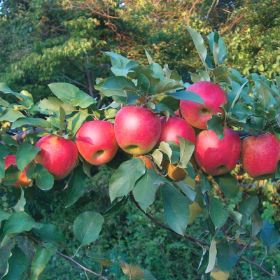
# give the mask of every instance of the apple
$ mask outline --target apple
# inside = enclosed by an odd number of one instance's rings
[[[221,106],[227,102],[227,97],[225,93],[222,88],[218,85],[211,82],[205,81],[200,81],[188,86],[187,90],[195,93],[201,97],[205,104],[200,104],[192,101],[180,100],[180,111],[183,117],[188,123],[197,128],[202,129],[207,129],[207,122],[213,117],[211,116],[220,113],[224,114]]]
[[[28,169],[29,168],[25,168],[24,170],[19,172],[19,175],[17,180],[14,185],[16,187],[26,186],[30,186],[32,184],[32,180],[31,179],[27,177],[26,173]],[[16,156],[11,154],[12,155],[7,155],[4,160],[5,166],[5,170],[6,170],[12,165],[16,167],[17,167],[16,162]]]
[[[197,137],[196,145],[195,150],[195,157],[196,161],[201,168],[207,173],[213,175],[219,175],[227,173],[231,171],[235,167],[238,160],[239,160],[241,149],[241,141],[237,133],[232,130],[228,128],[224,128],[224,137],[221,139],[217,136],[215,132],[211,130],[205,130],[199,133]]]
[[[258,136],[249,136],[244,139],[242,145],[242,161],[244,170],[252,177],[257,177],[274,173],[276,170],[279,159],[279,155],[280,149],[279,142],[276,136],[270,133],[266,133]]]
[[[161,125],[162,127],[161,132],[160,141],[171,142],[175,142],[173,143],[179,144],[179,137],[181,137],[188,141],[193,143],[194,145],[195,143],[196,137],[194,129],[183,119],[176,117],[171,117],[167,118],[163,117],[162,119],[161,117]]]
[[[42,150],[35,156],[35,161],[43,166],[57,179],[63,179],[73,170],[77,163],[78,159],[78,151],[76,146],[74,142],[72,141],[56,135],[45,135],[34,145]]]
[[[98,166],[110,162],[116,154],[118,149],[118,145],[115,138],[114,129],[114,125],[108,121],[100,120],[95,120],[86,122],[81,126],[76,135],[76,144],[80,154],[88,163]]]
[[[115,122],[115,127],[114,125],[116,139],[119,146],[126,152],[133,155],[138,155],[145,154],[152,150],[157,143],[160,137],[161,131],[161,122],[159,117],[147,108],[131,105],[133,106],[126,106],[120,109],[116,115]]]

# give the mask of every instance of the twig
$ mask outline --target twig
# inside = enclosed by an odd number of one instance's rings
[[[148,218],[154,223],[160,227],[169,231],[177,235],[178,236],[182,237],[190,241],[198,246],[199,246],[202,248],[208,248],[208,245],[202,241],[195,238],[189,235],[183,234],[185,235],[181,235],[174,231],[170,228],[164,224],[159,221],[151,215],[150,214],[145,212],[140,206],[134,198],[132,196],[132,200],[138,209]]]
[[[36,128],[32,128],[28,130],[19,132],[20,133],[13,133],[15,134],[11,137],[18,142],[22,141],[26,136],[33,134],[37,134],[42,132],[45,131],[43,128],[37,127]]]
[[[108,278],[96,272],[95,272],[88,268],[84,266],[75,260],[71,257],[60,252],[57,252],[58,255],[71,262],[77,266],[78,267],[82,269],[83,271],[91,274],[94,275],[100,279],[104,280],[108,280]]]
[[[267,270],[262,266],[256,262],[251,260],[244,256],[242,256],[241,259],[248,263],[253,265],[266,274],[272,277],[276,276],[275,275],[274,273],[270,272]]]
[[[202,241],[191,236],[184,234],[185,235],[181,235],[174,231],[170,228],[164,224],[163,224],[151,215],[143,210],[137,202],[132,196],[131,198],[134,203],[139,210],[155,224],[162,228],[167,230],[173,233],[190,241],[200,247],[204,249],[209,249],[209,246]],[[242,256],[241,255],[240,259],[252,265],[253,265],[263,272],[272,277],[275,276],[274,274],[270,272],[262,266],[254,261],[247,258],[248,257]],[[241,251],[244,252],[247,248],[248,246],[249,245],[245,246],[245,250]]]

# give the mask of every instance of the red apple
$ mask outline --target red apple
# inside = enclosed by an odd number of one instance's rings
[[[194,129],[183,119],[176,117],[172,117],[166,118],[165,117],[161,118],[162,122],[161,123],[162,127],[160,141],[173,142],[177,144],[179,144],[179,137],[181,137],[195,144],[195,142],[196,138]]]
[[[78,131],[76,135],[76,144],[80,154],[86,161],[93,165],[101,165],[106,163],[110,161],[115,155],[118,149],[118,146],[115,137],[113,124],[107,121],[99,120],[95,120],[93,121],[89,121],[83,124]]]
[[[195,152],[195,158],[199,166],[207,173],[213,175],[219,175],[224,174],[230,172],[234,168],[236,164],[239,159],[241,150],[241,141],[237,133],[230,129],[226,128],[224,131],[224,138],[220,139],[213,130],[205,130],[199,133],[197,137]]]
[[[244,139],[242,145],[242,157],[243,167],[246,172],[252,177],[257,177],[274,173],[276,170],[279,159],[279,155],[280,149],[279,142],[275,135],[268,133],[257,136],[249,136]]]
[[[188,123],[197,128],[202,129],[207,129],[207,121],[211,119],[213,114],[214,115],[218,113],[223,113],[221,106],[227,102],[227,98],[225,93],[220,86],[211,82],[205,81],[201,81],[189,86],[187,90],[195,93],[201,97],[205,104],[200,104],[195,102],[182,100],[180,102],[180,110],[183,117]]]
[[[32,184],[32,180],[27,177],[26,173],[28,169],[29,168],[25,168],[24,171],[20,171],[19,174],[18,178],[14,185],[16,187],[26,186],[30,186]],[[6,170],[12,165],[16,167],[17,167],[16,162],[16,156],[14,155],[7,155],[4,160],[5,166],[5,170]]]
[[[146,108],[135,106],[127,106],[120,109],[116,116],[115,121],[115,133],[116,139],[120,147],[126,152],[130,154],[137,155],[145,154],[152,150],[157,143],[160,137],[161,129],[161,123],[160,118],[151,111]]]
[[[73,170],[77,163],[78,157],[78,151],[76,146],[74,142],[66,139],[62,137],[54,135],[46,135],[37,142],[35,146],[41,149],[41,151],[37,155],[35,159],[37,163],[39,163],[43,166],[57,179],[63,179]]]

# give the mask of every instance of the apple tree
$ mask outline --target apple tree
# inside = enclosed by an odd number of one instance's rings
[[[109,279],[111,262],[100,262],[98,271],[84,264],[77,256],[78,250],[96,241],[108,220],[119,214],[125,204],[130,201],[145,215],[150,222],[196,245],[201,253],[201,260],[198,266],[198,273],[205,273],[215,279],[228,279],[240,261],[246,262],[260,271],[266,277],[277,277],[277,270],[272,271],[244,255],[254,248],[255,244],[262,242],[268,252],[272,252],[280,242],[279,227],[279,188],[280,170],[278,165],[280,150],[278,136],[280,132],[280,79],[270,80],[255,73],[245,76],[236,70],[226,67],[227,50],[223,39],[214,31],[204,38],[194,29],[188,28],[203,67],[190,75],[192,83],[184,83],[177,72],[155,62],[150,54],[146,52],[148,64],[144,65],[113,52],[106,52],[111,61],[111,76],[104,79],[97,79],[95,87],[101,95],[97,98],[93,98],[74,85],[66,83],[49,83],[50,96],[34,103],[32,95],[28,91],[15,92],[4,83],[0,83],[0,173],[2,202],[0,211],[1,231],[0,250],[1,258],[0,271],[1,279],[38,279],[51,258],[55,256],[63,258],[95,279]],[[64,241],[65,231],[59,225],[45,222],[44,217],[39,217],[30,202],[36,198],[35,193],[56,192],[65,194],[65,206],[74,212],[76,203],[90,194],[89,179],[96,174],[102,165],[108,165],[113,171],[102,209],[90,209],[78,214],[72,222],[71,235],[77,247],[76,252],[69,252]],[[116,264],[129,279],[155,279],[152,273],[135,265],[120,261]],[[201,232],[195,236],[189,235],[188,230],[199,216],[201,220]]]

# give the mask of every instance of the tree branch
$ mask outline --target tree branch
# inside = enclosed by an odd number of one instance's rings
[[[209,249],[209,246],[205,243],[204,242],[189,235],[183,234],[185,235],[181,235],[174,231],[170,228],[164,224],[159,221],[151,215],[143,210],[134,198],[134,197],[131,196],[132,200],[138,209],[148,218],[155,224],[160,227],[166,230],[186,239],[196,245],[200,247],[206,249],[204,248]],[[262,266],[254,261],[247,258],[248,257],[242,256],[241,255],[240,259],[252,265],[253,265],[264,273],[270,276],[270,277],[274,277],[276,275],[271,272],[270,272]]]
[[[108,280],[108,278],[100,274],[95,272],[88,268],[84,266],[71,257],[62,253],[58,251],[57,253],[58,255],[72,263],[81,269],[85,272],[89,273],[99,278],[100,279],[104,280]]]

